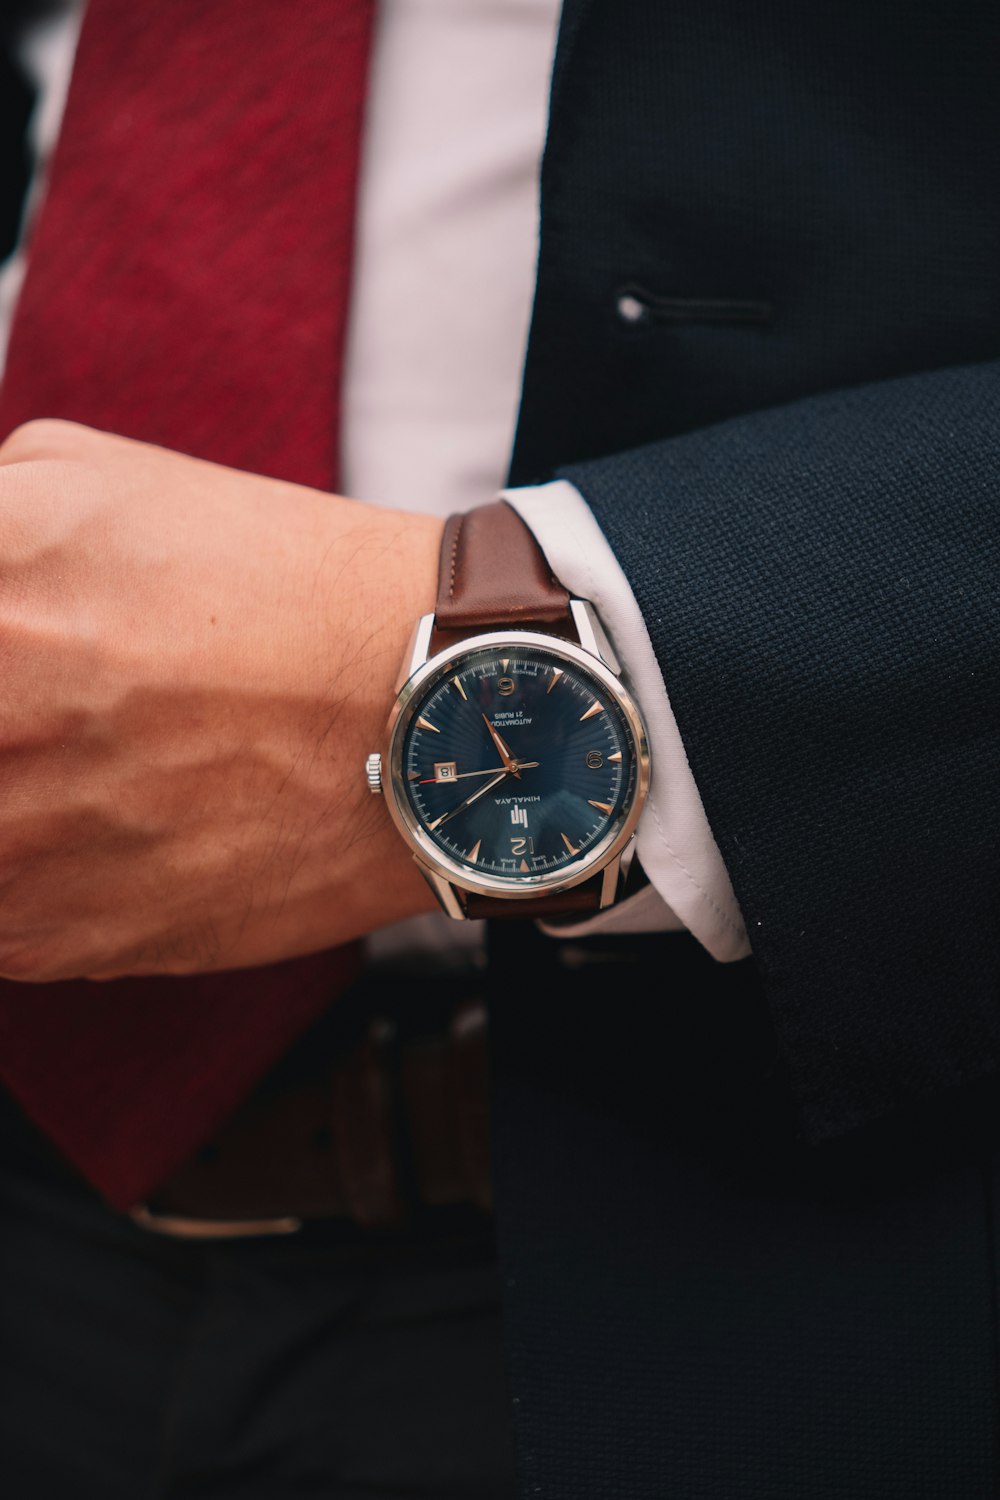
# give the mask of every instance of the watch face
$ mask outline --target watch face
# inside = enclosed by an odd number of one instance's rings
[[[408,806],[409,817],[447,866],[510,888],[551,884],[563,874],[596,864],[616,840],[635,804],[640,768],[636,739],[641,732],[611,674],[590,671],[566,653],[504,639],[500,645],[458,654],[424,683],[408,707],[405,729],[394,760],[395,785]]]

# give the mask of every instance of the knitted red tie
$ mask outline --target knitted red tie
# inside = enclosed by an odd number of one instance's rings
[[[0,435],[33,416],[61,416],[242,468],[323,488],[335,487],[339,397],[372,0],[143,0],[90,0],[46,200],[29,248],[29,271],[18,308],[0,406]],[[207,1138],[252,1084],[345,983],[356,962],[351,949],[257,970],[192,979],[144,979],[29,987],[0,982],[0,1074],[23,1107],[110,1200],[125,1207],[140,1198]]]

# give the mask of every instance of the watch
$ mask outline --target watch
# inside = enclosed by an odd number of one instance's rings
[[[366,768],[370,791],[385,794],[390,816],[444,910],[454,918],[510,916],[550,917],[600,910],[620,897],[651,769],[641,713],[620,679],[620,668],[592,604],[571,596],[556,580],[529,528],[509,504],[499,501],[449,519],[444,530],[436,611],[419,619],[401,670],[383,751],[369,755]]]

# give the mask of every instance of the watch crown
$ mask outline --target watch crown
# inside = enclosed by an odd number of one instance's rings
[[[366,774],[369,791],[373,794],[382,794],[381,765],[381,756],[378,752],[368,755],[366,762]]]

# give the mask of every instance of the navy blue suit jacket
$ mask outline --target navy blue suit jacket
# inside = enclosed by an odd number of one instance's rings
[[[1000,525],[1000,11],[981,0],[903,5],[897,1],[567,0],[556,63],[543,180],[540,268],[512,477],[519,484],[565,473],[593,506],[641,605],[705,807],[749,927],[754,958],[724,971],[676,936],[645,941],[625,966],[562,968],[542,943],[534,959],[545,987],[525,983],[526,957],[500,937],[495,1007],[497,1148],[516,1422],[526,1496],[739,1497],[992,1495],[995,1481],[994,1082],[1000,1050]]]

